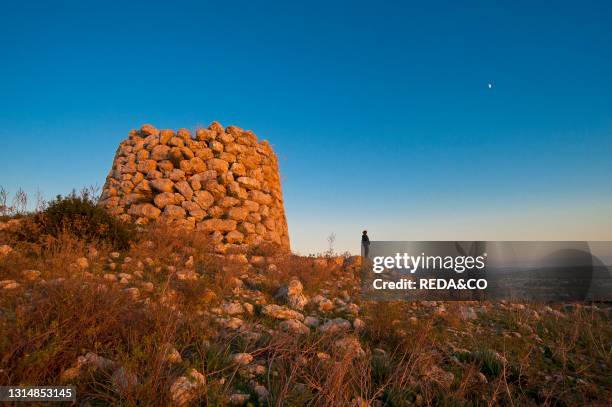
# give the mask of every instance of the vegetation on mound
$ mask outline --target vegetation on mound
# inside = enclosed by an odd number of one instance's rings
[[[58,196],[48,204],[44,211],[34,216],[33,222],[40,226],[39,233],[56,237],[65,232],[78,236],[86,242],[100,241],[110,243],[115,249],[127,249],[134,236],[134,231],[130,224],[120,222],[101,207],[97,206],[95,198],[86,191],[79,195],[73,193],[67,196]]]
[[[137,406],[200,405],[367,406],[606,405],[612,397],[612,326],[610,309],[576,304],[565,307],[514,303],[368,302],[360,300],[357,258],[295,256],[264,246],[225,256],[213,253],[211,243],[203,234],[181,232],[165,224],[150,225],[126,249],[117,250],[103,240],[79,237],[79,232],[58,234],[52,245],[44,240],[29,244],[26,252],[11,232],[0,232],[0,308],[0,385],[76,385],[80,404]],[[59,212],[80,213],[76,208]]]
[[[19,227],[12,230],[14,239],[24,242],[35,243],[57,239],[66,234],[76,236],[84,242],[89,243],[106,244],[118,250],[128,249],[135,236],[135,228],[131,224],[119,221],[103,208],[97,205],[97,198],[93,189],[84,189],[78,194],[74,191],[66,196],[59,195],[48,203],[38,199],[34,213],[28,213],[26,209],[27,197],[22,190],[18,191],[11,206],[3,205],[3,221],[14,219],[19,220]],[[7,192],[0,187],[0,202],[6,202]]]

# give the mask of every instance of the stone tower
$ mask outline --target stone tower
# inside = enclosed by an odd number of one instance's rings
[[[290,246],[286,219],[284,211],[277,157],[267,141],[259,141],[251,131],[245,131],[235,126],[230,126],[225,129],[217,122],[213,122],[207,129],[197,129],[194,139],[187,129],[171,130],[158,130],[150,125],[143,125],[140,130],[132,130],[127,139],[120,143],[115,155],[111,171],[107,177],[99,203],[122,220],[144,224],[156,220],[165,220],[186,228],[208,233],[221,248],[231,245],[246,245],[273,242],[288,250]]]

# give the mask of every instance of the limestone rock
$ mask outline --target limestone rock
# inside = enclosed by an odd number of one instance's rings
[[[234,243],[240,243],[244,240],[244,235],[240,232],[236,230],[232,230],[227,234],[225,238],[227,242],[231,244]]]
[[[173,205],[167,205],[164,210],[164,216],[174,219],[181,219],[185,218],[186,214],[186,211],[181,206]]]
[[[170,147],[169,147],[165,145],[156,145],[152,150],[150,156],[151,160],[158,161],[160,161],[168,159],[170,150]]]
[[[161,179],[156,179],[150,182],[151,189],[161,192],[170,192],[172,191],[174,186],[174,182],[169,179],[159,178]]]
[[[311,316],[307,316],[304,321],[304,324],[309,327],[313,328],[317,328],[318,327],[320,323],[318,318]]]
[[[336,333],[340,332],[347,331],[351,328],[351,323],[343,318],[336,318],[326,322],[326,323],[319,327],[319,331],[326,333]]]
[[[159,131],[153,126],[149,124],[145,124],[141,127],[140,131],[141,135],[145,136],[144,137],[152,135],[158,135],[159,133]]]
[[[194,369],[193,369],[185,376],[180,377],[171,385],[170,392],[170,396],[174,406],[182,407],[187,405],[196,398],[199,392],[206,384],[206,379],[201,373]]]
[[[269,304],[264,307],[262,311],[264,315],[266,315],[276,319],[295,319],[300,321],[304,321],[304,315],[298,312],[285,307],[274,304]]]
[[[244,311],[243,305],[237,302],[233,302],[231,303],[227,303],[223,304],[222,308],[225,314],[230,315],[235,315],[242,314]]]
[[[310,333],[310,329],[303,323],[295,319],[289,319],[282,321],[279,325],[280,329],[286,332],[302,335]]]
[[[138,131],[132,131],[127,139],[120,144],[104,186],[99,204],[124,221],[132,220],[137,224],[142,225],[154,220],[170,221],[178,227],[185,227],[209,234],[221,252],[226,247],[273,243],[289,250],[288,230],[284,211],[277,159],[268,142],[258,140],[252,132],[243,130],[235,126],[224,127],[214,121],[207,129],[197,129],[194,140],[187,129],[180,129],[176,132],[170,129],[158,130],[150,124],[143,125]],[[6,254],[11,247],[1,247],[0,255]],[[300,304],[295,302],[294,307],[300,309]]]
[[[190,185],[185,181],[180,181],[175,184],[176,189],[185,199],[189,201],[192,199],[193,195],[193,191]]]
[[[308,302],[307,297],[303,293],[303,286],[301,282],[296,279],[292,279],[289,284],[280,288],[276,295],[276,297],[281,299],[287,303],[291,307],[295,309],[302,310]]]
[[[214,202],[214,198],[210,192],[206,191],[196,191],[195,194],[194,202],[198,204],[202,209],[206,209],[210,207]]]
[[[158,208],[163,209],[168,205],[172,205],[176,204],[176,201],[174,193],[170,192],[164,192],[155,196],[154,201],[155,204]]]
[[[154,219],[158,218],[161,212],[161,210],[153,205],[148,203],[144,203],[146,204],[132,205],[128,212],[130,215],[147,218]]]
[[[365,330],[365,322],[362,320],[358,318],[356,318],[353,322],[353,327],[356,332],[363,331],[364,328]]]

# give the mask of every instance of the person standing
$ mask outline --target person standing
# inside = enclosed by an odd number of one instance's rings
[[[367,230],[362,231],[362,240],[361,238],[362,244],[362,249],[363,257],[368,258],[369,256],[369,250],[370,242],[369,238],[367,234]]]

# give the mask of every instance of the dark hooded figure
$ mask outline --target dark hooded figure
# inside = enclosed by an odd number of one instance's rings
[[[369,254],[369,250],[370,242],[369,238],[367,234],[367,230],[364,230],[362,233],[362,237],[361,242],[362,240],[362,246],[363,254],[365,258],[368,258]]]

